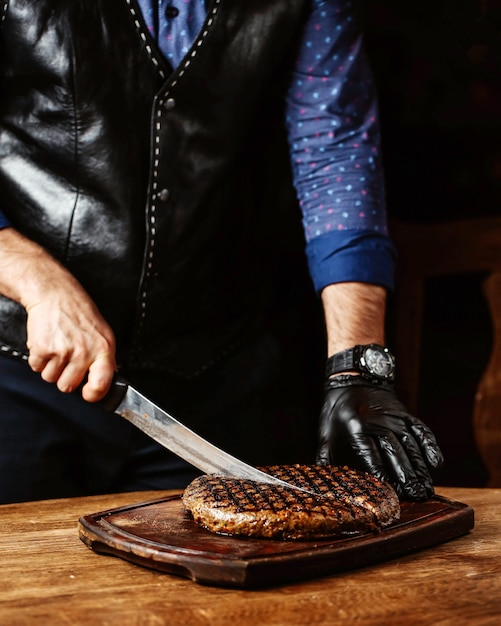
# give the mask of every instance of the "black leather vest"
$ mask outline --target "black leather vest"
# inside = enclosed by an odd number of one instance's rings
[[[268,161],[275,159],[272,143],[281,132],[281,102],[302,19],[309,0],[212,0],[204,28],[181,65],[174,72],[160,55],[146,29],[136,3],[130,0],[3,0],[0,38],[0,206],[16,228],[41,244],[73,272],[93,298],[116,333],[119,361],[127,368],[162,368],[188,377],[203,370],[232,347],[252,325],[258,313],[261,282],[270,270],[262,222],[266,217],[269,248],[273,248],[272,212],[277,212],[277,190],[268,177]],[[25,355],[25,311],[17,304],[0,296],[0,350]]]

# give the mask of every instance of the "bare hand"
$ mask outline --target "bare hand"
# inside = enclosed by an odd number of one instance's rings
[[[29,351],[29,364],[34,371],[39,372],[45,381],[55,383],[61,392],[73,392],[87,376],[87,380],[82,389],[82,397],[89,402],[94,402],[103,398],[109,388],[116,367],[115,360],[115,343],[113,333],[87,295],[79,287],[70,290],[57,288],[52,290],[41,300],[28,308],[27,335],[27,343]]]
[[[62,392],[72,392],[88,377],[82,389],[82,397],[89,402],[100,401],[109,389],[116,368],[115,355],[115,340],[113,332],[101,315],[93,301],[77,280],[41,246],[27,239],[12,228],[0,229],[0,292],[23,305],[27,312],[27,345],[29,352],[29,364],[34,371],[39,372],[45,381],[56,384]]]

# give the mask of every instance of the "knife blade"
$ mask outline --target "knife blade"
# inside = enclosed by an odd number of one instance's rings
[[[272,484],[309,493],[318,497],[317,493],[286,482],[256,468],[242,461],[219,448],[208,441],[180,422],[166,411],[155,404],[130,385],[123,377],[116,375],[107,396],[101,401],[101,405],[109,412],[113,412],[123,417],[156,441],[169,450],[206,474],[214,474]]]

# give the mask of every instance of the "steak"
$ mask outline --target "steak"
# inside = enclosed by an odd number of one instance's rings
[[[369,474],[345,467],[296,464],[268,466],[260,469],[296,486],[311,490],[313,494],[277,485],[217,475],[202,475],[192,481],[185,490],[182,499],[184,506],[191,514],[196,522],[208,530],[220,534],[265,538],[290,539],[315,539],[355,533],[376,532],[400,518],[400,504],[396,493],[390,485]]]

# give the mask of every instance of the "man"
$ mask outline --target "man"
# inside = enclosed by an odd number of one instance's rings
[[[391,387],[392,363],[385,370],[384,329],[386,290],[391,287],[394,254],[386,232],[374,92],[350,3],[343,0],[216,0],[179,3],[123,0],[61,2],[57,0],[9,1],[2,7],[0,119],[0,322],[1,500],[8,501],[125,489],[182,486],[194,474],[190,468],[99,407],[117,369],[146,395],[231,452],[265,448],[272,423],[262,400],[280,363],[276,342],[267,327],[268,279],[273,283],[289,218],[282,135],[286,126],[293,180],[302,209],[310,271],[324,307],[327,334],[328,380],[321,420],[318,462],[350,463],[391,481],[403,497],[422,499],[433,493],[430,470],[441,463],[441,455],[431,432],[400,405]],[[367,358],[359,360],[353,347],[372,345],[375,367],[366,372]]]

